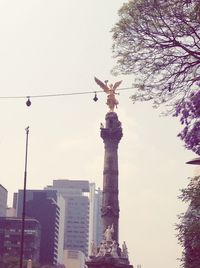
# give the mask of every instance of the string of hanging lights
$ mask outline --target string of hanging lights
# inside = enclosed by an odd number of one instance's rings
[[[93,101],[97,102],[98,100],[97,93],[103,93],[103,91],[101,90],[97,91],[88,91],[78,92],[64,93],[50,94],[32,95],[27,96],[23,95],[11,96],[0,96],[0,99],[25,99],[26,101],[26,106],[30,107],[32,103],[31,100],[31,99],[36,98],[41,98],[56,97],[60,97],[76,95],[90,94],[94,94]],[[118,91],[123,90],[129,90],[134,88],[132,87],[127,87],[125,88],[119,88]]]

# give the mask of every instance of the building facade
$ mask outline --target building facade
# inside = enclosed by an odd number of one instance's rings
[[[0,217],[0,255],[2,258],[7,257],[19,257],[21,248],[21,237],[22,219],[15,217]],[[41,227],[40,223],[34,219],[25,219],[24,242],[24,259],[30,259],[35,262],[39,262],[40,243]]]
[[[55,190],[62,195],[65,201],[65,221],[64,244],[64,250],[73,250],[80,251],[87,256],[88,254],[88,249],[89,227],[89,199],[87,195],[89,194],[89,182],[82,180],[53,180],[53,185],[45,188],[49,190],[51,189]]]
[[[40,264],[49,264],[53,265],[58,264],[63,264],[64,233],[64,218],[65,204],[64,200],[61,196],[57,194],[57,191],[35,190],[27,190],[26,199],[26,216],[31,217],[36,219],[40,222],[41,226],[41,234],[40,257]],[[23,196],[23,190],[19,190],[17,197],[17,202],[16,206],[17,210],[17,215],[21,216],[22,212]]]
[[[66,268],[85,268],[85,256],[83,252],[75,250],[64,250],[64,264]]]
[[[0,183],[0,217],[4,217],[6,216],[7,200],[7,191]]]
[[[101,208],[102,202],[102,191],[100,188],[96,189],[96,187],[95,183],[90,183],[90,192],[89,197],[90,205],[89,228],[89,256],[90,254],[92,249],[91,248],[91,244],[92,246],[94,242],[95,245],[100,245],[100,243],[102,239],[103,228],[102,227]]]

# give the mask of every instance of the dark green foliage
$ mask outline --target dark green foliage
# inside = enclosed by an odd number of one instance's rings
[[[183,126],[183,127],[182,131],[177,135],[185,142],[185,147],[188,149],[193,151],[199,155],[200,155],[200,134],[199,136],[200,130],[200,90],[193,92],[188,96],[187,100],[182,100],[181,102],[177,102],[176,106],[175,107],[176,112],[175,110],[174,116],[180,117],[180,121]]]
[[[187,212],[179,216],[180,222],[177,226],[178,234],[178,238],[179,242],[183,248],[183,252],[181,261],[182,263],[182,267],[187,268],[200,268],[200,176],[192,178],[187,188],[183,189],[180,197],[183,202],[188,202],[189,206]]]

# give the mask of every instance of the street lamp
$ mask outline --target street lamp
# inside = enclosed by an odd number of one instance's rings
[[[28,148],[28,140],[29,130],[29,126],[25,129],[26,133],[26,140],[25,157],[25,163],[24,176],[24,180],[23,197],[23,201],[22,218],[21,236],[21,240],[20,257],[20,268],[23,268],[23,262],[24,244],[24,236],[25,222],[25,218],[26,194],[26,190],[27,172],[27,166]]]
[[[185,163],[187,164],[200,165],[200,157],[193,159]]]

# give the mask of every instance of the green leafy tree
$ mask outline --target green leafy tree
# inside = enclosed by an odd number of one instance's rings
[[[192,178],[186,189],[183,189],[181,192],[180,199],[184,202],[190,203],[187,211],[179,216],[181,222],[177,226],[178,234],[178,238],[179,242],[183,248],[183,252],[181,261],[182,263],[182,267],[187,268],[200,268],[200,176],[195,176],[197,177]]]
[[[113,48],[114,56],[117,60],[117,64],[113,70],[113,73],[130,74],[134,74],[135,80],[135,92],[132,97],[133,101],[145,101],[152,100],[155,107],[163,103],[171,104],[173,108],[174,101],[180,100],[187,97],[190,92],[195,88],[197,82],[200,81],[200,9],[199,0],[130,0],[122,6],[119,12],[119,20],[112,29],[113,37]]]

